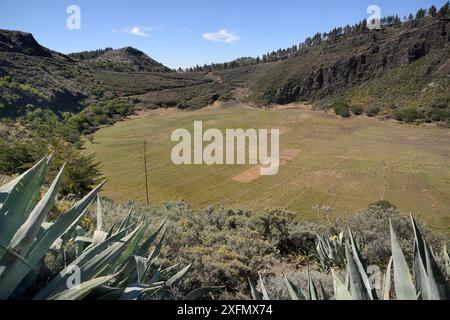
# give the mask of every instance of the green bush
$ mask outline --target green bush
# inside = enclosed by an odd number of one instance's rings
[[[35,160],[34,152],[31,147],[27,144],[22,144],[15,141],[11,142],[4,141],[0,141],[0,173],[2,174],[11,175],[20,172],[20,173],[26,170],[31,167]]]
[[[370,117],[373,117],[379,114],[381,110],[378,106],[370,106],[366,111],[366,115]]]
[[[417,118],[418,120],[419,114],[417,108],[413,107],[406,107],[395,111],[394,114],[395,119],[399,121],[404,121],[409,123],[414,122]]]
[[[337,100],[333,105],[333,108],[336,114],[344,118],[348,118],[350,115],[350,113],[348,105],[345,101],[341,100]]]
[[[353,105],[352,104],[351,109],[352,113],[355,115],[361,115],[363,112],[364,111],[362,107],[361,106]]]

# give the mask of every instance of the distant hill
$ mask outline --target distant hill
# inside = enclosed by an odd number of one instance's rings
[[[213,84],[214,80],[208,79],[201,74],[180,75],[136,49],[129,47],[115,50],[110,48],[94,51],[77,53],[66,55],[53,51],[40,45],[30,33],[16,31],[0,30],[0,116],[14,116],[23,114],[34,107],[40,107],[49,108],[57,112],[67,111],[72,112],[79,112],[90,103],[100,100],[108,100],[127,97],[176,88],[189,88],[181,93],[177,93],[167,98],[170,106],[174,101],[186,99],[192,100],[189,92],[191,87],[201,86],[199,92],[207,94],[200,101],[207,103],[214,101],[216,95],[211,88],[204,89],[205,85]],[[153,107],[166,105],[164,101],[155,101],[146,99],[146,105]],[[205,105],[187,102],[186,107],[201,107]]]
[[[132,47],[124,47],[126,48],[117,49],[107,48],[103,50],[90,51],[70,54],[71,57],[77,58],[97,69],[119,72],[174,72],[171,69],[156,61],[141,51]]]

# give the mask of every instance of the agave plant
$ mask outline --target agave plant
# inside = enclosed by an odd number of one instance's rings
[[[163,269],[155,265],[163,244],[165,232],[165,220],[147,239],[143,239],[150,224],[145,218],[133,215],[132,209],[115,231],[113,226],[107,231],[103,231],[101,202],[97,200],[97,227],[91,238],[86,236],[87,232],[77,225],[80,219],[87,211],[105,181],[76,203],[53,223],[44,222],[47,216],[54,205],[64,170],[63,166],[43,197],[39,200],[40,192],[47,174],[52,156],[46,156],[29,170],[7,184],[0,187],[0,299],[24,298],[23,294],[32,286],[38,276],[44,256],[53,250],[61,249],[63,242],[72,242],[76,244],[76,258],[34,295],[33,299],[53,299],[58,300],[91,298],[96,299],[139,299],[143,298],[166,299],[173,298],[172,290],[179,285],[182,278],[189,271],[189,265],[174,273],[178,265]],[[203,295],[221,289],[218,287],[197,289],[187,295],[184,299],[196,299]]]
[[[450,258],[448,252],[447,245],[444,246],[444,250],[443,254],[445,262],[446,268],[446,272],[448,277],[450,277]]]
[[[325,269],[331,267],[344,265],[345,259],[344,233],[340,233],[339,235],[331,237],[317,235],[317,240],[316,250],[317,256],[321,265],[322,269]]]
[[[392,257],[387,267],[382,294],[382,296],[378,297],[375,290],[371,286],[358,250],[352,240],[352,253],[351,255],[347,246],[347,268],[350,279],[349,286],[343,285],[341,281],[334,275],[335,282],[338,286],[338,291],[335,286],[336,299],[347,299],[351,297],[353,299],[373,300],[380,299],[387,300],[391,299],[391,274],[393,268],[393,279],[395,298],[399,300],[446,300],[450,299],[450,289],[441,270],[440,269],[431,250],[422,236],[415,219],[411,216],[411,221],[415,237],[414,243],[413,264],[412,268],[414,277],[414,281],[402,250],[396,236],[391,221],[390,223],[391,243]],[[352,239],[351,232],[350,239]]]
[[[422,236],[417,224],[411,215],[411,221],[415,237],[414,243],[413,268],[414,281],[402,250],[396,237],[392,222],[390,222],[391,244],[392,256],[387,267],[381,292],[377,292],[373,286],[360,252],[351,231],[348,231],[348,240],[344,245],[346,265],[347,269],[345,281],[342,281],[332,268],[331,271],[333,280],[335,300],[389,300],[393,298],[391,291],[395,291],[395,298],[399,300],[450,300],[450,288],[431,250]],[[292,300],[311,300],[328,299],[320,283],[320,296],[317,287],[308,274],[308,285],[309,297],[307,297],[303,290],[294,285],[285,275],[285,283]],[[262,292],[260,294],[249,280],[253,300],[268,299],[268,295],[261,277],[259,282]],[[449,275],[450,260],[446,247],[444,247],[444,260],[446,264],[446,271]],[[325,240],[317,246],[329,246]],[[393,268],[393,280],[391,278]]]
[[[291,300],[330,300],[324,289],[321,282],[319,280],[319,286],[313,281],[308,270],[308,295],[300,288],[294,284],[284,274],[284,281],[289,293]],[[251,291],[252,299],[255,300],[270,300],[261,275],[258,282],[261,289],[261,291],[258,291],[250,279],[248,279]]]

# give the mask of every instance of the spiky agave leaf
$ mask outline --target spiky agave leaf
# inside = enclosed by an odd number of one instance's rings
[[[346,286],[336,274],[333,269],[331,269],[333,280],[334,291],[336,300],[353,300],[353,298]]]
[[[24,258],[33,266],[37,266],[42,258],[57,239],[63,235],[75,225],[81,217],[87,210],[93,199],[104,183],[104,181],[70,209],[67,213],[63,215],[52,225],[46,230],[38,235],[28,251],[28,254]],[[29,271],[28,267],[19,260],[17,260],[3,272],[0,278],[0,299],[7,299],[24,278],[25,278]]]
[[[165,282],[165,285],[169,287],[174,287],[178,286],[182,279],[185,275],[192,265],[193,264],[190,264],[184,268]]]
[[[354,260],[354,255],[353,257],[348,246],[346,243],[345,248],[346,248],[347,268],[349,276],[349,280],[350,292],[353,300],[371,300],[361,273]]]
[[[72,275],[72,271],[77,267],[82,271],[86,267],[89,262],[94,262],[100,263],[102,258],[101,254],[125,237],[128,230],[125,229],[120,232],[114,235],[102,243],[96,246],[87,249],[78,257],[70,264],[65,268],[48,283],[47,286],[42,289],[37,293],[33,299],[38,300],[42,300],[47,299],[53,295],[64,290],[68,279]]]
[[[30,247],[35,238],[38,234],[41,228],[42,223],[54,205],[60,184],[65,165],[63,165],[50,187],[44,196],[34,208],[26,220],[17,231],[14,236],[9,245],[9,248],[21,253],[24,257],[27,254]]]
[[[108,275],[101,277],[92,279],[88,281],[82,283],[75,287],[67,289],[51,297],[50,300],[80,300],[87,296],[91,291],[100,286],[106,283],[112,279],[116,275]]]
[[[390,226],[391,242],[393,262],[394,276],[394,284],[395,288],[396,296],[398,300],[416,300],[417,296],[415,288],[405,257],[396,237],[395,232],[392,225],[392,221],[390,221]]]
[[[445,262],[446,270],[446,274],[447,272],[448,277],[450,277],[450,259],[447,248],[447,245],[444,245],[444,250],[443,254]]]
[[[305,295],[300,288],[299,288],[295,285],[288,279],[286,275],[284,275],[284,280],[290,296],[292,300],[307,300],[307,299]]]
[[[319,279],[319,289],[321,294],[322,300],[329,300],[329,297],[326,291],[323,286],[322,282]]]
[[[132,284],[125,288],[125,289],[123,293],[118,300],[137,300],[143,295],[145,290],[149,288],[149,286],[145,284],[141,283],[136,283],[138,284]]]
[[[311,277],[310,276],[309,269],[307,272],[308,283],[308,287],[309,295],[310,300],[320,300],[319,297],[316,286],[315,285]]]
[[[385,300],[390,300],[391,282],[391,278],[392,268],[393,258],[391,257],[388,264],[384,280],[383,287],[383,292],[382,299]]]
[[[34,204],[38,197],[48,169],[51,157],[47,156],[42,159],[30,169],[6,185],[2,187],[4,200],[0,209],[0,245],[8,248],[15,234],[26,220],[33,207]],[[0,259],[4,252],[0,249]]]
[[[265,287],[264,282],[260,273],[259,278],[259,284],[261,288],[261,291],[263,300],[270,300],[269,296],[268,295],[267,291]]]
[[[358,247],[355,241],[352,233],[350,229],[348,230],[349,234],[349,238],[351,246],[351,250],[353,258],[353,260],[359,271],[359,274],[362,280],[368,296],[370,300],[377,300],[378,298],[376,292],[374,288],[372,288],[369,278],[366,272],[367,268],[363,261],[362,256]]]
[[[256,301],[257,300],[262,300],[263,298],[261,293],[257,291],[256,287],[254,285],[250,279],[249,277],[248,280],[250,287],[251,291],[252,299]]]

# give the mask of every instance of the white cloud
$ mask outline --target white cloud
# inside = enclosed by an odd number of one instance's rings
[[[221,31],[210,33],[205,33],[202,35],[204,39],[209,40],[207,41],[224,42],[230,44],[240,39],[238,36],[224,29],[220,30]]]
[[[136,36],[144,37],[148,37],[149,36],[149,32],[154,29],[151,27],[145,27],[133,26],[135,27],[123,29],[123,32],[132,34]]]

